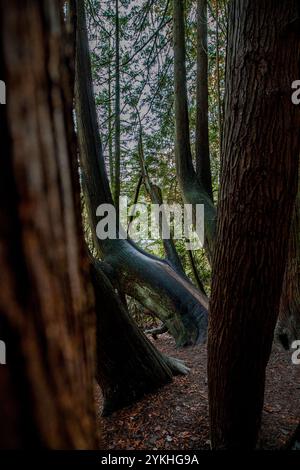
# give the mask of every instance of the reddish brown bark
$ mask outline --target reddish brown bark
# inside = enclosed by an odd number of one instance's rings
[[[209,357],[208,364],[211,438],[213,448],[251,448],[255,446],[260,423],[264,392],[265,370],[269,357],[278,310],[287,254],[291,216],[297,188],[297,173],[300,142],[299,136],[300,110],[291,102],[291,83],[299,74],[299,36],[294,33],[293,21],[297,13],[296,1],[277,2],[269,0],[235,0],[230,3],[230,17],[227,67],[223,167],[218,215],[218,225],[213,275],[208,350]]]
[[[76,161],[72,137],[72,98],[67,62],[62,45],[66,45],[60,13],[61,2],[55,0],[51,2],[28,0],[24,2],[0,0],[0,18],[1,76],[5,78],[9,94],[7,105],[1,109],[4,124],[3,145],[6,150],[5,158],[1,158],[0,181],[0,222],[1,226],[0,245],[0,318],[1,338],[7,344],[7,364],[0,366],[0,446],[4,448],[36,447],[59,448],[95,448],[96,442],[95,413],[93,395],[95,331],[93,294],[87,279],[89,275],[89,265],[84,255],[82,238],[78,223],[80,216],[75,198],[78,175],[72,161]]]

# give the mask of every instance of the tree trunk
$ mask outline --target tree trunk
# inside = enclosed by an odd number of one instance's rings
[[[276,329],[276,336],[281,342],[286,349],[289,349],[293,341],[300,339],[300,171],[298,177],[298,191],[293,214],[289,244],[288,256],[284,279],[281,296],[279,315],[279,317]]]
[[[219,2],[220,1],[216,0],[216,54],[216,64],[217,86],[217,92],[218,114],[218,120],[219,142],[219,146],[220,152],[221,154],[223,129],[222,114],[223,108],[222,104],[220,84],[220,42],[219,37],[220,39],[219,22]]]
[[[171,267],[169,263],[146,253],[138,247],[130,240],[120,238],[101,240],[97,238],[95,229],[99,219],[96,215],[97,207],[101,204],[113,204],[105,168],[98,127],[93,93],[87,36],[84,16],[79,14],[77,58],[76,103],[76,111],[80,151],[81,167],[83,174],[84,187],[94,243],[106,264],[110,265],[111,279],[120,290],[140,301],[143,306],[155,312],[166,325],[169,331],[174,337],[178,346],[199,342],[205,340],[207,325],[207,298],[201,293],[187,280],[181,276]]]
[[[104,399],[103,415],[108,415],[118,409],[133,403],[145,394],[153,391],[172,380],[172,375],[185,374],[189,371],[181,361],[165,356],[158,351],[139,329],[131,318],[118,297],[114,292],[112,285],[103,273],[99,263],[94,260],[94,272],[93,276],[96,296],[97,318],[97,377],[103,393]]]
[[[160,228],[164,225],[169,224],[167,218],[162,206],[163,204],[163,199],[161,189],[156,185],[151,182],[145,160],[143,142],[143,135],[141,121],[140,122],[140,127],[138,145],[138,152],[142,175],[145,188],[151,200],[151,203],[162,207],[160,224]],[[182,264],[181,260],[178,254],[172,235],[170,235],[170,238],[163,238],[162,240],[166,257],[178,274],[186,277]]]
[[[197,70],[196,121],[196,170],[197,176],[209,197],[213,200],[212,184],[210,160],[209,147],[208,118],[208,65],[207,42],[207,0],[197,0]]]
[[[119,14],[119,0],[115,0],[115,9],[116,7],[115,16],[115,160],[114,165],[115,169],[114,180],[114,200],[116,209],[117,219],[117,224],[119,220],[119,208],[120,186],[120,168],[121,152],[120,135],[121,131],[120,126],[120,37]]]
[[[185,51],[185,36],[184,3],[182,0],[173,0],[173,31],[174,53],[174,81],[175,103],[175,125],[176,129],[175,146],[176,167],[177,175],[183,197],[185,203],[194,204],[204,204],[204,209],[205,247],[208,258],[211,262],[213,254],[215,233],[216,210],[210,197],[204,188],[203,181],[197,178],[193,165],[190,141],[187,90],[186,80]],[[208,162],[205,163],[207,168]]]
[[[293,32],[292,23],[296,15],[296,1],[276,2],[269,0],[235,0],[230,3],[230,18],[228,46],[223,167],[218,215],[218,223],[211,296],[208,350],[208,370],[211,440],[213,449],[227,448],[253,448],[256,443],[261,417],[264,394],[265,372],[270,353],[278,310],[287,254],[290,225],[297,187],[297,174],[299,150],[299,110],[291,101],[291,83],[299,74],[299,37]]]
[[[112,118],[113,120],[112,109],[112,78],[111,61],[111,57],[109,57],[108,76],[108,134],[109,132],[108,141],[109,163],[109,167],[110,183],[112,188],[114,188],[114,169],[113,146],[113,125]],[[111,40],[109,37],[109,51],[111,48]]]
[[[5,158],[1,158],[0,181],[0,221],[1,225],[0,248],[0,337],[7,345],[7,365],[0,365],[0,447],[5,448],[43,447],[48,448],[91,449],[97,446],[93,389],[95,353],[94,297],[88,279],[89,265],[84,255],[82,234],[77,222],[80,218],[76,183],[79,176],[73,164],[74,158],[72,107],[69,73],[66,66],[68,62],[62,44],[68,48],[60,13],[61,2],[28,0],[24,2],[0,0],[0,47],[1,77],[5,79],[9,95],[7,105],[1,107],[3,127],[2,144],[6,150]]]

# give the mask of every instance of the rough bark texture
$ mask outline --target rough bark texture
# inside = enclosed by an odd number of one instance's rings
[[[178,180],[181,188],[184,202],[191,204],[203,204],[205,218],[204,222],[205,234],[205,246],[208,259],[212,260],[214,246],[215,230],[216,212],[212,201],[205,189],[202,181],[197,176],[193,165],[190,140],[187,91],[185,58],[186,60],[185,41],[184,2],[181,0],[173,0],[173,32],[174,54],[174,82],[175,104],[175,117],[176,131],[175,146],[176,168]]]
[[[0,181],[0,222],[1,226],[0,245],[0,336],[7,344],[7,364],[0,366],[0,447],[7,448],[40,447],[53,448],[95,448],[97,436],[94,419],[95,415],[93,393],[95,348],[94,301],[91,288],[87,281],[89,265],[83,253],[82,237],[76,220],[78,205],[74,197],[77,175],[71,159],[75,155],[72,143],[72,105],[70,101],[69,76],[63,44],[68,46],[62,30],[59,1],[29,0],[25,2],[0,0],[0,46],[1,76],[5,79],[9,93],[7,105],[1,107],[3,136],[2,144],[6,150],[5,158],[1,158]]]
[[[181,276],[165,261],[150,255],[139,248],[130,240],[120,238],[116,239],[99,240],[96,235],[96,226],[100,219],[96,215],[96,208],[101,204],[112,204],[112,198],[107,178],[98,127],[93,91],[86,28],[83,14],[78,14],[77,78],[76,83],[76,109],[81,165],[84,185],[94,243],[106,264],[110,265],[111,279],[116,282],[118,288],[127,294],[136,298],[145,307],[156,313],[159,318],[165,323],[169,331],[174,337],[178,346],[202,341],[206,338],[207,320],[207,298],[194,287],[191,282]]]
[[[288,256],[284,279],[281,296],[279,315],[276,331],[276,336],[285,348],[289,349],[293,341],[300,339],[300,178],[298,173],[298,192],[294,209],[289,242]]]
[[[108,130],[109,134],[108,139],[109,164],[110,183],[112,188],[114,188],[114,168],[113,147],[113,121],[112,102],[113,98],[112,89],[112,84],[113,76],[112,72],[111,61],[109,61],[108,70]],[[109,38],[109,48],[111,48],[111,38]]]
[[[209,144],[208,121],[208,66],[207,43],[207,0],[198,0],[197,3],[197,93],[196,100],[197,104],[196,117],[196,171],[198,179],[202,182],[203,187],[213,201],[212,182],[210,161]]]
[[[287,254],[291,216],[297,188],[297,170],[298,166],[300,111],[291,101],[291,83],[299,74],[299,36],[294,32],[293,23],[297,13],[295,0],[282,2],[267,0],[235,0],[230,3],[230,18],[227,69],[223,167],[218,215],[217,241],[214,263],[210,312],[208,355],[208,371],[210,410],[211,440],[213,448],[251,448],[255,446],[260,423],[264,392],[265,370],[269,358],[277,315]]]

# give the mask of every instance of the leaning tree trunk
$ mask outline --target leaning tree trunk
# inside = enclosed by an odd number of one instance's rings
[[[180,374],[185,375],[189,370],[180,360],[163,355],[158,351],[139,329],[129,315],[119,298],[114,292],[112,285],[103,272],[100,263],[94,260],[93,277],[96,297],[97,319],[97,378],[103,392],[104,400],[103,415],[108,415],[118,409],[133,403],[145,394],[153,391],[172,380],[172,376]]]
[[[284,279],[281,296],[279,315],[278,322],[276,328],[276,336],[287,350],[291,347],[292,342],[300,338],[300,171],[298,177],[298,191],[294,209],[290,235],[289,244],[288,256]]]
[[[97,238],[95,230],[99,220],[95,213],[100,204],[112,204],[112,198],[107,178],[99,133],[93,91],[86,28],[82,1],[78,16],[78,33],[76,91],[76,111],[81,163],[84,187],[94,243],[106,264],[109,265],[110,280],[123,292],[139,300],[142,305],[156,313],[165,324],[179,346],[202,341],[206,338],[207,320],[207,298],[187,280],[181,276],[165,261],[148,254],[139,248],[130,240],[120,238],[113,240],[109,239],[101,240]]]
[[[93,392],[95,353],[94,299],[91,288],[87,281],[89,266],[83,252],[83,239],[76,221],[78,202],[74,197],[77,174],[71,160],[75,154],[70,129],[72,125],[72,103],[69,99],[69,75],[66,68],[67,59],[61,52],[66,40],[63,34],[60,12],[61,3],[55,0],[51,2],[29,0],[25,2],[0,0],[0,45],[1,77],[5,79],[9,95],[7,105],[1,107],[2,119],[2,144],[7,153],[0,163],[0,222],[1,226],[0,245],[0,337],[7,345],[7,365],[0,365],[0,448],[42,447],[47,448],[97,448]]]
[[[291,83],[299,74],[299,36],[294,32],[293,21],[296,16],[296,1],[277,2],[272,0],[235,0],[230,3],[230,17],[228,51],[223,161],[215,258],[213,272],[208,345],[208,372],[211,440],[213,449],[244,448],[249,449],[255,446],[259,429],[264,396],[265,370],[269,358],[278,311],[286,259],[291,218],[297,188],[300,112],[291,102]]]

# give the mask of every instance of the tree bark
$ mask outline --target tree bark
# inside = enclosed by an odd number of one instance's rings
[[[235,0],[230,3],[230,17],[228,47],[223,166],[219,207],[216,247],[213,272],[208,345],[208,373],[211,440],[213,449],[243,448],[247,449],[255,447],[260,423],[263,403],[266,366],[269,358],[278,311],[287,253],[291,217],[297,189],[297,174],[299,150],[299,110],[291,101],[291,83],[299,74],[299,36],[294,31],[292,26],[296,13],[296,1],[276,2],[269,0]]]
[[[209,197],[213,200],[212,182],[210,161],[209,144],[208,119],[208,64],[207,41],[207,0],[197,0],[197,81],[196,104],[196,170],[197,176]]]
[[[84,16],[78,14],[79,24],[78,24],[76,92],[76,111],[80,152],[81,165],[84,187],[94,243],[106,264],[110,266],[111,280],[115,280],[119,289],[140,301],[143,306],[155,312],[166,325],[179,346],[203,341],[206,337],[207,321],[207,298],[201,293],[187,280],[181,276],[171,267],[169,263],[146,253],[129,240],[123,238],[98,240],[95,229],[99,220],[96,214],[97,207],[101,204],[113,204],[105,168],[98,127],[93,91],[87,37]]]
[[[219,2],[220,1],[216,0],[216,54],[216,62],[217,84],[217,92],[218,114],[218,119],[219,141],[219,148],[221,153],[222,142],[223,126],[223,122],[222,115],[223,109],[221,96],[220,81],[220,39],[219,16]]]
[[[113,121],[112,106],[112,76],[111,63],[111,59],[109,56],[108,75],[108,134],[109,132],[108,141],[109,163],[109,167],[110,183],[112,188],[114,188],[114,168],[113,145],[113,124],[112,119]],[[111,49],[111,40],[109,37],[109,49]]]
[[[84,254],[82,234],[77,222],[80,218],[76,184],[78,177],[74,164],[74,149],[71,93],[69,87],[71,80],[66,66],[69,62],[64,53],[67,42],[63,29],[59,2],[42,0],[38,2],[31,0],[25,2],[0,0],[0,49],[1,75],[6,81],[9,97],[6,106],[1,106],[3,127],[2,144],[7,152],[0,164],[0,221],[1,225],[0,248],[0,337],[7,345],[7,365],[0,365],[0,447],[7,448],[41,447],[54,449],[92,449],[97,447],[93,390],[95,354],[95,332],[93,291],[88,281],[89,264]]]
[[[173,32],[174,54],[174,82],[175,104],[175,127],[176,131],[175,144],[176,169],[178,179],[182,193],[184,202],[190,204],[204,204],[205,249],[210,263],[213,255],[215,232],[216,210],[210,197],[203,186],[203,181],[197,178],[195,170],[193,166],[190,140],[187,89],[186,81],[185,50],[185,33],[184,10],[184,2],[181,0],[173,0]]]
[[[120,37],[119,14],[119,0],[115,0],[115,158],[114,165],[115,171],[114,178],[114,201],[116,209],[117,219],[117,224],[119,220],[119,208],[120,186],[120,172],[121,150],[120,135],[121,131],[120,126]]]

